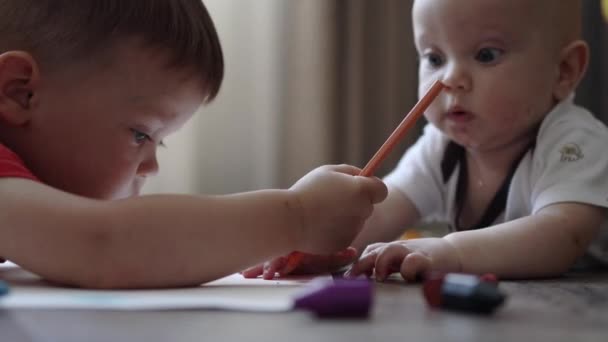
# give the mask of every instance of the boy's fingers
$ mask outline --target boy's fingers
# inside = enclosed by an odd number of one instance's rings
[[[344,250],[337,253],[331,255],[329,259],[329,263],[330,267],[340,267],[346,264],[351,263],[355,261],[357,257],[357,251],[354,247],[349,247]]]
[[[297,262],[289,262],[289,257],[278,258],[283,260],[282,261],[278,266],[277,271],[281,277],[290,274],[295,270],[301,267],[305,264],[306,260],[310,258],[312,256],[309,254],[304,254],[304,256]]]
[[[344,164],[340,165],[332,165],[328,167],[333,171],[350,175],[355,176],[359,175],[361,171],[361,169],[350,165]]]
[[[357,260],[357,251],[353,249],[354,250],[347,253],[342,253],[333,255],[328,259],[326,272],[327,271],[331,272],[339,269],[347,265],[351,264]]]
[[[357,177],[362,184],[364,190],[368,195],[372,203],[377,203],[382,202],[386,198],[388,194],[388,190],[386,186],[379,178],[375,177],[364,177],[360,176],[362,177]]]
[[[345,249],[334,254],[334,256],[339,257],[349,257],[354,255],[355,257],[358,253],[358,250],[355,248],[351,246],[346,248]]]
[[[327,255],[306,255],[299,266],[294,270],[288,273],[295,272],[305,274],[314,274],[332,272],[352,263],[357,260],[357,250],[351,246],[341,251]]]
[[[417,275],[431,269],[431,263],[430,259],[426,256],[418,252],[414,252],[406,256],[402,262],[400,272],[404,279],[408,281],[414,281],[417,279]]]
[[[249,268],[241,272],[244,278],[255,278],[263,274],[264,269],[264,265],[260,264]]]
[[[384,200],[388,196],[388,191],[386,186],[379,178],[375,177],[359,177],[362,170],[359,168],[349,165],[344,164],[342,165],[336,165],[326,166],[332,171],[346,174],[354,176],[357,176],[358,181],[362,183],[363,190],[367,193],[372,203],[378,203]]]
[[[281,257],[274,259],[264,264],[263,279],[268,280],[274,279],[276,272],[281,269],[284,268],[286,263],[287,259],[286,257]]]

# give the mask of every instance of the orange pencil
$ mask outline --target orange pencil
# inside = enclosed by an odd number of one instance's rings
[[[407,132],[424,113],[429,106],[439,94],[443,90],[444,86],[442,82],[437,79],[425,94],[412,109],[368,163],[364,168],[359,175],[368,177],[372,176],[381,163],[388,155],[400,140],[404,137]],[[287,258],[286,268],[289,272],[296,268],[304,256],[304,253],[295,251],[289,254]]]
[[[428,107],[439,94],[444,87],[443,83],[437,79],[423,97],[418,102],[406,116],[403,120],[364,168],[359,175],[368,177],[372,176],[381,163],[388,155],[400,140],[404,137],[407,132],[424,113]]]

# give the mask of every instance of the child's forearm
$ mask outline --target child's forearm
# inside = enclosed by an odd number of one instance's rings
[[[38,214],[17,230],[6,232],[12,241],[3,243],[3,250],[14,262],[51,280],[84,287],[154,287],[195,285],[232,273],[252,264],[297,248],[298,234],[301,224],[297,204],[291,203],[287,191],[276,190],[218,197],[172,196],[168,195],[143,197],[113,202],[102,202],[86,200],[72,201],[66,198],[65,203],[42,204],[36,209]],[[71,205],[73,210],[61,210]]]
[[[278,255],[287,253],[298,248],[302,240],[299,235],[302,228],[302,213],[290,194],[283,190],[268,190],[221,197],[152,196],[116,204],[117,220],[113,220],[113,235],[116,239],[108,245],[109,251],[102,254],[121,256],[120,263],[126,267],[141,267],[142,275],[141,283],[132,286],[153,286],[157,276],[159,286],[202,283],[243,269],[248,266]],[[158,272],[148,272],[147,265],[150,261]],[[149,215],[143,223],[135,215],[139,214]],[[130,247],[139,243],[141,247],[134,253]],[[147,214],[151,210],[156,212],[151,215]],[[135,237],[142,240],[136,242]]]
[[[372,211],[372,205],[386,198],[386,187],[378,179],[366,177],[352,177],[361,171],[348,165],[317,167],[287,190],[269,190],[225,196],[203,196],[167,195],[147,196],[116,201],[98,201],[76,196],[30,181],[18,179],[0,179],[0,201],[3,205],[0,215],[0,255],[50,280],[87,287],[161,287],[199,284],[239,270],[267,259],[295,250],[319,254],[330,253],[346,248]]]
[[[591,241],[595,236],[604,217],[604,210],[593,206],[570,203],[550,205],[534,215],[484,229],[452,233],[444,238],[454,246],[459,256],[462,272],[479,273],[491,272],[506,278],[521,278],[555,276],[561,274],[569,269],[577,258],[583,254]]]

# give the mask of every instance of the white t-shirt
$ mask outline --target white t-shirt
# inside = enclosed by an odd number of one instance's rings
[[[608,128],[585,109],[573,104],[574,94],[559,104],[547,115],[538,131],[535,147],[524,155],[513,176],[509,189],[505,209],[494,222],[495,224],[512,220],[533,214],[549,205],[562,202],[575,202],[595,205],[601,207],[608,207]],[[423,136],[407,151],[395,169],[385,178],[385,182],[403,192],[415,205],[424,221],[438,221],[453,225],[456,214],[456,193],[459,171],[457,167],[445,183],[441,167],[446,147],[449,142],[448,138],[435,127],[430,124],[425,127]],[[592,244],[589,251],[592,256],[608,265],[608,214],[598,237]]]

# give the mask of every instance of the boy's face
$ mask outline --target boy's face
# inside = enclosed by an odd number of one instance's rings
[[[156,150],[163,138],[175,131],[191,118],[203,100],[203,91],[197,78],[167,68],[163,54],[147,49],[138,48],[138,44],[119,44],[113,53],[112,63],[101,64],[93,62],[66,68],[61,73],[41,74],[39,89],[35,92],[36,104],[26,133],[29,140],[23,157],[36,175],[48,184],[70,192],[89,197],[104,199],[115,199],[138,195],[147,177],[158,172]]]
[[[531,139],[537,125],[554,104],[553,90],[558,77],[557,54],[551,43],[541,17],[529,8],[531,2],[527,0],[468,0],[464,1],[444,0],[415,0],[413,12],[414,37],[420,57],[419,76],[420,80],[419,93],[423,93],[436,79],[442,79],[447,87],[426,113],[426,117],[454,141],[468,148],[489,151],[498,149]]]

